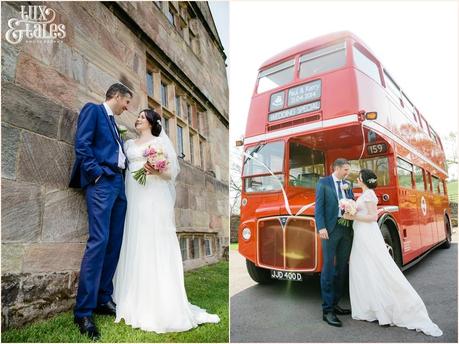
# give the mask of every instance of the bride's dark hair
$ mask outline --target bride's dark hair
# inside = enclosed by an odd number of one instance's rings
[[[377,176],[372,170],[368,169],[361,169],[359,173],[362,181],[369,189],[373,189],[377,187]]]
[[[152,135],[157,136],[159,136],[162,129],[161,121],[161,117],[157,112],[153,110],[148,108],[141,111],[140,112],[140,113],[144,112],[145,114],[146,119],[147,119],[151,126],[151,131]]]

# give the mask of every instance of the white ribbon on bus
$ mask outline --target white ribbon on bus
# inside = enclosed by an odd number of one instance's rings
[[[243,155],[247,157],[247,158],[255,161],[264,167],[275,179],[279,184],[281,188],[284,200],[284,204],[287,211],[291,216],[298,216],[304,212],[306,210],[311,207],[315,204],[315,202],[307,204],[301,207],[298,212],[294,215],[293,214],[290,207],[287,195],[282,183],[268,166],[265,165],[262,161],[243,151]]]
[[[302,206],[296,214],[294,215],[293,214],[290,207],[287,195],[282,183],[268,166],[267,166],[260,160],[251,155],[246,153],[247,152],[242,151],[243,155],[250,159],[255,161],[264,167],[275,179],[280,185],[284,200],[284,204],[287,211],[291,216],[300,216],[303,212],[314,205],[315,205],[315,202],[310,203]],[[360,156],[358,160],[360,161],[363,156],[365,148],[365,143],[366,143],[364,131],[363,123],[361,123],[361,129],[363,142],[362,146],[362,150]]]

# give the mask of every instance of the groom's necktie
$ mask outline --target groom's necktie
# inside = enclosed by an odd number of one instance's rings
[[[343,195],[341,187],[341,181],[337,180],[339,181],[336,181],[336,182],[338,186],[338,200],[339,200],[343,199]]]
[[[116,124],[114,117],[115,116],[109,116],[111,122],[113,126],[113,130],[114,129],[117,136],[119,139],[119,135]]]
[[[116,123],[114,117],[109,115],[110,120],[113,126],[113,128],[115,131],[117,139],[117,143],[118,142],[120,146],[122,151],[125,158],[125,164],[128,164],[129,162],[126,154],[124,150],[123,143],[119,134]]]

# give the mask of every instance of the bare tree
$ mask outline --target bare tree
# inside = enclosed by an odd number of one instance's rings
[[[242,148],[235,148],[237,147],[231,149],[231,157],[230,180],[230,209],[231,215],[239,215],[240,211],[240,207],[242,186],[241,176],[242,168]]]

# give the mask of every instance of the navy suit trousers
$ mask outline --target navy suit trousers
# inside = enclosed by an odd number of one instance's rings
[[[348,280],[347,276],[348,272],[348,263],[352,245],[353,235],[352,228],[348,227],[344,227],[337,223],[334,229],[331,233],[329,232],[329,240],[321,239],[323,258],[323,262],[321,274],[321,291],[323,303],[322,306],[324,312],[328,312],[332,311],[339,301],[345,288],[345,284]]]
[[[118,261],[122,242],[127,203],[123,176],[120,172],[112,176],[102,175],[98,182],[89,184],[85,189],[88,216],[89,236],[81,265],[79,283],[74,312],[76,317],[90,316],[97,305],[109,302],[113,291],[113,285],[112,281]]]

